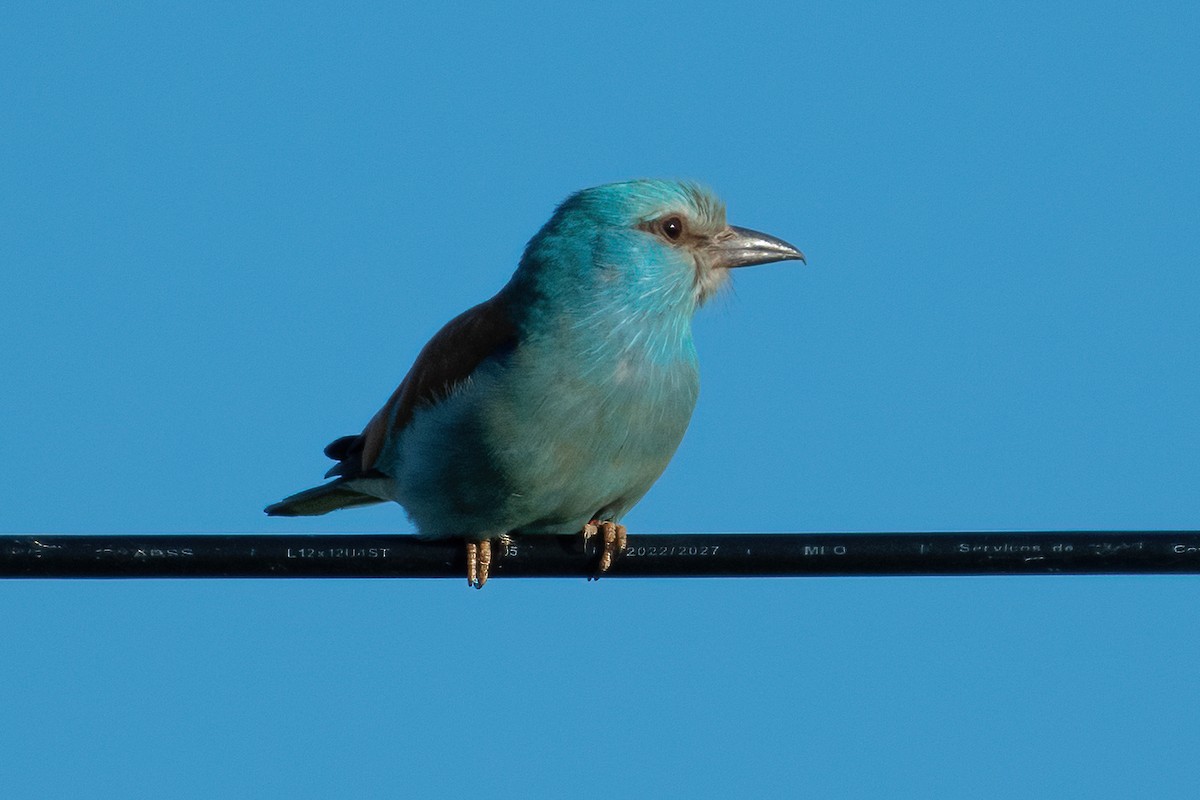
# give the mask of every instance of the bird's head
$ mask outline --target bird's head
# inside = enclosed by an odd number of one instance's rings
[[[569,287],[645,305],[693,309],[705,302],[727,281],[730,268],[805,258],[798,249],[777,237],[727,224],[724,205],[709,191],[693,183],[664,180],[637,180],[603,185],[575,193],[560,205],[551,219],[530,242],[522,262],[522,272],[539,272],[539,283],[551,282],[558,291]]]

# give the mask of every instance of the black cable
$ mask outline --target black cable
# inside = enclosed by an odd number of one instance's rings
[[[1061,532],[979,532],[629,535],[627,553],[615,562],[607,577],[726,577],[1200,573],[1200,531],[1065,531]],[[376,534],[273,535],[267,534],[35,535],[0,535],[0,578],[269,578],[324,577],[465,578],[465,548],[460,540],[421,541],[412,536]],[[581,537],[524,537],[509,545],[494,544],[491,577],[584,577],[594,573],[597,559],[593,544],[585,554]]]

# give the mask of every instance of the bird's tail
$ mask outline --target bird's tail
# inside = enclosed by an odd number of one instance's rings
[[[342,480],[335,481],[297,493],[266,507],[265,513],[272,516],[309,516],[322,515],[338,509],[385,502],[380,498],[362,493],[351,488],[348,481]]]

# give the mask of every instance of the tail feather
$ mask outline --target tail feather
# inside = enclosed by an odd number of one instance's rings
[[[338,480],[297,493],[266,507],[265,514],[273,516],[309,516],[322,515],[338,509],[386,502],[380,498],[356,491],[348,486],[346,481]]]

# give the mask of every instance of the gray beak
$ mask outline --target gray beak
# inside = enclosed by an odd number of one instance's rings
[[[788,260],[799,260],[806,263],[803,253],[792,245],[778,238],[753,230],[736,226],[729,226],[725,231],[715,237],[708,248],[712,258],[711,263],[712,267],[732,268],[756,265]]]

